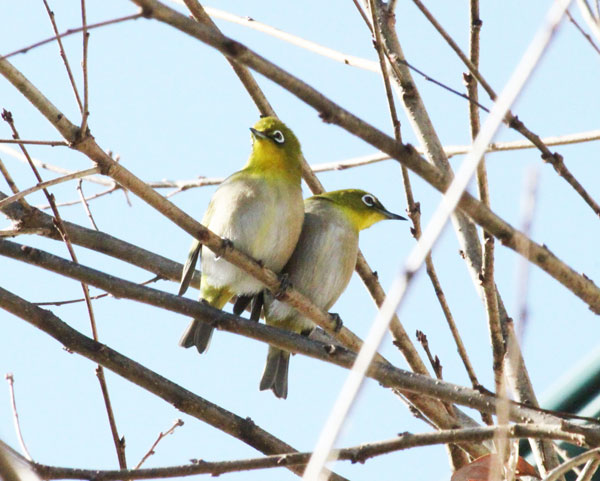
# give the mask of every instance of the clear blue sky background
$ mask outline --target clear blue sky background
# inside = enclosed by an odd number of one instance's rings
[[[92,31],[90,39],[90,129],[101,147],[120,155],[122,164],[145,181],[227,175],[243,166],[250,149],[249,128],[259,115],[227,63],[217,51],[162,24],[144,19]],[[311,450],[347,372],[297,355],[291,361],[289,397],[285,402],[257,389],[267,346],[218,331],[206,356],[176,346],[188,319],[125,300],[105,299],[95,303],[101,341],[198,394],[258,424],[300,450]],[[64,351],[59,344],[28,324],[0,310],[0,371],[15,374],[18,405],[24,436],[35,461],[63,466],[113,468],[118,466],[92,362]],[[543,164],[536,150],[488,155],[492,208],[513,225],[518,225],[524,174],[538,168],[540,185],[532,238],[599,283],[600,269],[596,247],[600,232],[598,218],[551,168]],[[531,129],[543,137],[598,128],[600,58],[572,25],[566,22],[514,110]],[[181,464],[192,458],[220,460],[258,456],[256,450],[186,415],[117,376],[106,373],[120,432],[126,439],[129,465],[135,465],[160,432],[180,416],[186,424],[163,442],[145,466]],[[599,320],[581,301],[536,267],[530,269],[529,318],[522,349],[536,390],[541,394],[598,344]],[[390,122],[381,80],[376,74],[342,65],[247,28],[217,21],[223,31],[310,84],[352,112],[391,134]],[[257,20],[349,54],[375,59],[369,34],[350,1],[273,2],[222,1],[213,5]],[[549,2],[482,2],[481,72],[499,92],[542,19]],[[438,273],[480,380],[491,389],[493,381],[485,312],[462,261],[454,231],[447,229],[433,255]],[[178,261],[184,261],[191,238],[135,197],[130,208],[120,192],[90,203],[100,230]],[[322,123],[314,110],[259,75],[258,80],[280,117],[297,133],[309,163],[327,162],[372,153],[374,149],[337,127]],[[340,441],[340,447],[384,439],[405,431],[428,431],[394,395],[368,380]],[[397,13],[399,37],[409,61],[435,79],[461,91],[464,68],[411,2],[399,2]],[[419,275],[399,316],[409,334],[422,329],[443,365],[445,379],[465,386],[469,383],[426,275]],[[356,465],[340,462],[334,470],[354,480],[448,479],[449,469],[442,446],[401,452]],[[74,122],[78,122],[78,110],[55,44],[50,44],[10,60]],[[359,187],[375,193],[390,210],[401,213],[406,209],[399,164],[391,160],[370,166],[319,175],[326,189]],[[361,249],[386,288],[414,242],[407,223],[380,223],[361,235]],[[0,285],[34,302],[81,297],[80,285],[17,262],[0,257]],[[37,2],[1,2],[0,52],[4,54],[52,35],[45,8]],[[417,83],[443,144],[470,142],[466,101],[416,77]],[[12,111],[22,138],[57,139],[59,134],[4,80],[0,79],[0,106]],[[356,275],[334,310],[362,338],[376,313],[373,303]],[[599,143],[557,148],[573,173],[598,200]],[[465,51],[468,43],[468,2],[429,1],[428,6]],[[499,246],[496,263],[497,284],[510,314],[515,316],[517,255]],[[78,248],[82,263],[140,283],[153,275],[118,261]],[[31,147],[32,156],[74,171],[92,166],[87,158],[63,148]],[[126,1],[88,2],[88,23],[134,13],[137,7]],[[214,188],[193,189],[171,198],[179,207],[200,219]],[[0,438],[17,447],[7,386],[0,387]],[[60,32],[80,24],[79,2],[53,1]],[[83,304],[52,309],[65,322],[89,335],[89,323]],[[421,202],[424,224],[430,218],[440,195],[413,175],[416,200]],[[226,475],[231,480],[272,480],[297,479],[292,473],[279,469]],[[11,156],[0,153],[21,189],[36,183],[30,171]],[[64,39],[67,52],[80,85],[81,37]],[[25,235],[15,240],[67,257],[64,245]],[[74,182],[52,189],[60,202],[77,198]],[[64,207],[64,218],[88,226],[82,207]],[[404,360],[387,338],[382,353],[402,368]],[[408,123],[401,114],[403,140],[416,143]],[[502,130],[499,140],[520,139],[516,132]],[[176,293],[175,282],[159,282],[157,287]],[[0,124],[0,138],[10,138],[9,127]],[[86,195],[100,190],[99,186],[84,184]],[[46,202],[37,194],[29,199],[35,205]]]

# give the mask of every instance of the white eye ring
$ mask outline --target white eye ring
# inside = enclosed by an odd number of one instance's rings
[[[363,203],[368,206],[371,207],[375,205],[375,198],[371,195],[367,194],[362,197],[362,199]]]
[[[281,131],[277,130],[276,130],[271,134],[271,138],[276,142],[280,144],[284,143],[285,139],[284,136]]]

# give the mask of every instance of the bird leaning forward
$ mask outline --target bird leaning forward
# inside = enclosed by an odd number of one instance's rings
[[[252,139],[252,152],[244,168],[228,177],[218,188],[212,197],[202,222],[209,230],[233,243],[234,247],[263,263],[269,269],[279,272],[290,258],[301,232],[304,215],[301,187],[301,150],[299,142],[293,132],[276,117],[261,118],[251,129]],[[183,294],[189,285],[199,255],[201,255],[201,271],[200,300],[220,310],[234,296],[250,296],[261,291],[264,287],[259,281],[215,254],[195,240],[192,245],[182,274],[179,295]],[[195,345],[199,353],[203,353],[208,347],[214,328],[207,323],[193,319],[178,343],[183,347],[188,348]]]
[[[288,276],[292,286],[311,300],[315,305],[324,310],[329,310],[348,285],[357,262],[359,232],[382,220],[389,219],[407,220],[402,216],[389,212],[374,195],[359,189],[345,189],[313,196],[305,201],[305,218],[299,241],[290,259],[282,271]],[[266,291],[264,302],[266,324],[283,328],[302,335],[309,335],[314,328],[313,322],[288,305],[276,299]],[[290,353],[269,345],[267,360],[260,385],[261,390],[271,389],[275,396],[286,399],[288,391],[288,370]]]

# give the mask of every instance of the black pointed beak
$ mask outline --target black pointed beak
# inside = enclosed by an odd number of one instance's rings
[[[397,214],[391,212],[383,208],[384,209],[380,209],[380,212],[385,215],[388,219],[395,220],[407,220],[406,218]]]
[[[266,134],[251,127],[250,130],[254,137],[258,139],[259,138],[263,139],[267,139],[268,138]]]

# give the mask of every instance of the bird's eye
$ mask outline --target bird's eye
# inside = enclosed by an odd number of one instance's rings
[[[271,138],[276,142],[280,144],[284,143],[285,139],[284,136],[281,131],[277,130],[271,134]]]
[[[367,194],[362,197],[362,199],[363,203],[369,207],[371,207],[375,205],[375,198],[371,195]]]

